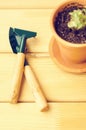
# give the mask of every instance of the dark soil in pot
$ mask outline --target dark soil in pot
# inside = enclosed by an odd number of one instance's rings
[[[76,3],[72,3],[68,5],[59,12],[56,17],[54,23],[55,29],[58,35],[63,39],[69,42],[74,43],[78,43],[83,44],[81,43],[86,43],[86,27],[83,28],[78,30],[72,29],[68,27],[68,23],[70,19],[69,11],[70,12],[72,12],[74,10],[83,9],[83,6]]]

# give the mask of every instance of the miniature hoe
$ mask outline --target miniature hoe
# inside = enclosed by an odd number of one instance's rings
[[[9,39],[11,47],[13,51],[13,52],[17,54],[17,62],[16,66],[15,71],[12,82],[12,87],[13,89],[11,99],[11,103],[17,103],[19,96],[21,85],[23,75],[23,71],[24,72],[26,80],[27,80],[28,84],[28,87],[29,85],[33,93],[35,100],[38,104],[40,106],[40,110],[43,111],[47,110],[48,109],[48,105],[46,99],[43,94],[43,92],[42,92],[38,83],[33,73],[29,64],[26,60],[25,56],[25,52],[24,54],[25,50],[26,40],[29,38],[34,37],[36,36],[36,32],[33,32],[20,29],[15,28],[11,28],[10,26],[9,33]]]

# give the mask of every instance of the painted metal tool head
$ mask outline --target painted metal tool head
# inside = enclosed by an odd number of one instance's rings
[[[11,47],[14,53],[23,52],[24,53],[26,42],[27,39],[33,37],[34,37],[38,34],[35,32],[29,31],[16,28],[14,28],[10,27],[9,32],[9,39]]]

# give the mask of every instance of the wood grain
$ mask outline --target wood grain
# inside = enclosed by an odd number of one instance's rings
[[[15,72],[13,74],[12,83],[12,87],[11,85],[12,89],[11,95],[10,99],[11,98],[10,102],[14,104],[17,103],[20,93],[22,80],[24,71],[24,66],[25,58],[25,54],[23,53],[18,53],[17,55],[17,59],[15,68]]]
[[[57,7],[55,6],[58,4],[59,0],[54,0],[55,1],[51,0],[46,0],[48,1],[44,0],[43,1],[37,0],[30,0],[32,1],[28,0],[23,1],[25,0],[20,1],[22,0],[14,0],[16,1],[12,0],[7,0],[9,1],[5,0],[0,0],[0,8],[6,8],[4,9],[9,8],[7,9],[11,8],[10,9],[16,8],[15,9],[19,8],[17,9],[21,8],[19,9],[23,8],[22,9],[30,8],[28,9],[35,9],[33,8],[38,9],[42,9],[43,8],[44,9]],[[63,0],[60,0],[61,1]]]
[[[39,83],[41,88],[45,95],[48,101],[86,101],[86,74],[84,74],[78,75],[65,72],[62,70],[57,66],[54,63],[50,57],[42,57],[41,58],[39,53],[37,58],[37,54],[32,56],[28,54],[27,57],[28,60],[31,68],[32,68],[33,72],[37,79]],[[10,93],[12,88],[11,87],[11,82],[15,68],[17,58],[16,54],[6,53],[7,54],[3,53],[3,55],[1,52],[0,57],[0,101],[9,101],[10,99]],[[24,101],[22,102],[30,101],[34,101],[33,95],[29,86],[27,83],[27,82],[23,75],[23,80],[21,88],[21,93],[19,101]],[[42,54],[40,55],[42,56]]]
[[[70,130],[85,130],[86,128],[86,104],[84,103],[49,103],[50,109],[50,110],[44,113],[38,111],[38,108],[37,108],[35,103],[20,103],[16,105],[12,105],[7,103],[0,103],[0,129],[3,130],[29,130],[27,129],[36,130]]]
[[[41,89],[41,88],[32,70],[30,66],[31,65],[25,65],[24,70],[24,74],[28,84],[33,94],[35,102],[39,105],[40,109],[40,111],[47,111],[49,109],[47,101],[45,96]]]
[[[53,9],[44,10],[46,9],[37,9],[39,10],[35,9],[30,10],[28,9],[1,9],[0,12],[0,40],[1,44],[0,48],[0,52],[12,52],[9,41],[9,29],[10,27],[24,29],[24,30],[28,30],[37,32],[37,36],[38,37],[27,40],[27,48],[29,52],[48,52],[48,48],[49,44],[52,34],[50,27],[50,18],[52,10]]]
[[[58,0],[42,0],[44,1],[38,0],[0,0],[0,56],[0,130],[29,130],[27,129],[34,130],[86,130],[86,73],[79,75],[69,73],[65,72],[55,65],[49,55],[49,44],[52,34],[50,27],[50,19],[52,12],[56,6],[60,1]],[[10,104],[10,97],[12,88],[11,86],[11,82],[15,68],[16,63],[17,59],[17,55],[12,53],[9,41],[9,27],[19,28],[38,32],[37,33],[37,37],[34,39],[27,39],[27,49],[29,53],[26,56],[32,70],[39,83],[41,88],[45,95],[48,101],[49,109],[47,112],[41,113],[38,106],[35,102],[34,97],[29,86],[23,74],[23,78],[19,102],[18,104]]]

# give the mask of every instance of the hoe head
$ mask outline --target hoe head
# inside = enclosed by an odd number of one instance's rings
[[[20,52],[24,53],[26,41],[28,38],[34,37],[38,34],[35,32],[29,31],[15,28],[10,27],[9,32],[9,39],[11,47],[14,53],[16,53]]]

